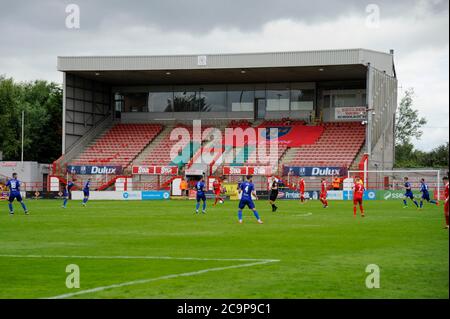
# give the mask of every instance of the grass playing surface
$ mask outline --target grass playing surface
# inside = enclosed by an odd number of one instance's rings
[[[449,298],[449,250],[448,231],[443,229],[443,206],[426,205],[422,212],[412,207],[403,210],[401,201],[365,201],[366,218],[353,218],[352,202],[330,202],[329,209],[323,209],[317,200],[301,205],[296,201],[278,201],[279,211],[273,214],[266,201],[257,201],[256,205],[265,224],[258,225],[249,209],[244,211],[244,225],[237,224],[237,202],[228,202],[216,207],[209,206],[206,215],[194,215],[194,201],[146,202],[90,201],[85,209],[76,201],[71,201],[64,211],[59,201],[28,201],[27,205],[32,215],[25,217],[19,204],[15,203],[15,217],[8,216],[6,202],[0,202],[0,298],[40,298],[55,297],[80,298]],[[381,268],[380,289],[366,289],[366,266],[370,264],[376,264]],[[80,289],[66,288],[66,267],[70,264],[77,264],[80,270]]]

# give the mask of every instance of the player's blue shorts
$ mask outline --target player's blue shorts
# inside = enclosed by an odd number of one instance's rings
[[[11,192],[9,196],[9,202],[13,202],[15,198],[16,199],[18,199],[16,200],[20,202],[22,201],[22,197],[20,193],[21,192]]]
[[[253,209],[255,208],[255,204],[254,204],[253,200],[249,199],[241,199],[239,203],[239,209],[242,209],[246,207],[244,206],[248,206],[249,209]]]
[[[206,195],[204,194],[200,195],[197,195],[196,197],[196,201],[198,202],[202,201],[206,201]]]
[[[89,190],[83,190],[83,193],[85,197],[89,197]]]
[[[403,195],[407,198],[414,199],[414,196],[412,192],[407,192]]]
[[[423,200],[430,201],[430,194],[427,192],[423,192],[422,194],[422,198]]]

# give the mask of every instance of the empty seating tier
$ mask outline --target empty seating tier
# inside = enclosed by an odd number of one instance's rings
[[[353,122],[349,123],[328,123],[324,124],[324,132],[316,143],[292,149],[288,157],[285,158],[284,165],[295,166],[325,166],[350,167],[364,143],[365,139],[365,126],[358,122]]]
[[[73,165],[114,165],[127,167],[131,162],[162,130],[162,125],[154,124],[117,124],[97,139],[89,146],[85,149],[86,150],[70,163]]]

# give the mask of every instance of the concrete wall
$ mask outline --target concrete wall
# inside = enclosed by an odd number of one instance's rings
[[[374,169],[376,163],[379,169],[387,170],[392,169],[394,158],[394,137],[395,115],[397,107],[397,79],[372,67],[369,67],[368,88],[368,105],[369,109],[373,110],[369,115],[371,142],[371,152],[369,162],[370,168]]]
[[[108,85],[98,82],[81,78],[70,74],[64,74],[64,113],[63,122],[64,130],[63,153],[67,152],[75,143],[94,127],[104,120],[112,114],[111,89]]]
[[[18,179],[24,184],[21,190],[26,191],[32,191],[37,190],[42,191],[43,185],[46,181],[46,179],[44,179],[44,175],[49,173],[49,164],[40,164],[36,162],[24,162],[23,164],[20,162],[0,162],[0,182],[4,183],[7,179],[11,178],[11,177],[14,172],[18,174]]]

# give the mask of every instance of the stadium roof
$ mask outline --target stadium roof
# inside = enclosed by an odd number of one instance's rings
[[[58,57],[58,70],[69,73],[118,85],[125,82],[129,84],[155,84],[196,83],[206,82],[211,83],[222,83],[232,81],[246,82],[309,81],[355,79],[365,79],[368,62],[373,67],[391,76],[395,76],[393,52],[387,53],[363,49],[343,49],[341,50],[330,50],[291,52],[250,53],[234,54],[213,54],[153,56],[72,56]]]

